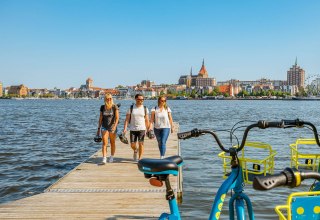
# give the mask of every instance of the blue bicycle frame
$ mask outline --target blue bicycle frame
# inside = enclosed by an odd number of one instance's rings
[[[181,220],[180,214],[176,199],[173,192],[171,187],[170,184],[169,179],[166,179],[165,182],[167,190],[167,198],[169,205],[170,210],[170,214],[166,213],[162,213],[160,217],[159,216],[159,220],[168,220],[166,219],[173,220]],[[168,197],[169,195],[169,199]]]
[[[243,191],[244,184],[242,172],[242,169],[236,156],[233,156],[232,163],[235,164],[232,168],[231,174],[229,176],[223,183],[220,187],[217,193],[212,207],[211,212],[209,219],[212,220],[219,220],[221,212],[226,195],[230,189],[234,191],[233,195],[229,201],[229,216],[231,220],[235,219],[235,215],[234,210],[236,210],[236,215],[238,220],[246,220],[245,210],[247,206],[248,215],[250,220],[254,220],[254,215],[251,202],[249,198]],[[172,220],[179,220],[181,219],[176,199],[175,200],[174,195],[171,199],[167,199],[169,204],[170,210],[170,214],[164,212],[159,218],[159,220],[163,220],[167,219]],[[170,192],[171,187],[170,186],[169,179],[166,179],[167,192]]]
[[[243,191],[243,181],[242,168],[238,165],[235,166],[237,167],[233,167],[231,173],[227,179],[223,183],[220,187],[217,193],[212,207],[211,212],[209,219],[212,220],[219,220],[221,212],[226,195],[229,190],[234,190],[234,195],[230,198],[229,203],[229,218],[234,220],[235,216],[234,209],[236,209],[236,215],[238,220],[242,220],[246,219],[245,214],[245,206],[244,202],[246,202],[248,213],[250,220],[254,220],[254,215],[251,202],[249,198]]]
[[[177,203],[176,199],[175,198],[171,200],[169,200],[170,214],[166,213],[162,213],[160,217],[159,216],[159,220],[165,220],[169,219],[170,220],[181,220],[181,219]]]
[[[261,120],[246,127],[243,136],[241,143],[238,148],[232,148],[226,149],[223,145],[214,131],[208,130],[201,130],[195,129],[186,132],[178,133],[178,139],[186,139],[194,137],[198,137],[205,134],[211,134],[214,138],[222,151],[230,153],[231,159],[231,172],[229,176],[223,183],[220,187],[215,197],[213,205],[211,211],[210,215],[209,220],[218,220],[220,217],[224,201],[227,194],[229,190],[233,190],[234,192],[233,196],[229,199],[229,216],[230,220],[235,219],[235,215],[238,220],[245,220],[246,216],[245,209],[247,209],[247,214],[250,220],[254,220],[254,215],[251,202],[249,198],[243,191],[244,186],[243,173],[242,169],[240,165],[239,160],[236,153],[241,151],[245,145],[247,136],[249,132],[252,128],[258,128],[262,129],[271,128],[285,128],[296,127],[301,128],[305,126],[313,130],[317,145],[320,146],[320,142],[318,136],[317,129],[312,123],[299,120],[298,118],[294,120],[268,121]],[[171,204],[170,202],[170,210],[172,205],[174,206],[174,211],[178,209],[177,204]],[[233,133],[237,128],[232,127],[230,134],[234,135]],[[282,185],[284,185],[282,182],[286,183],[290,181],[283,181],[283,176],[281,180]],[[314,190],[319,189],[320,185],[317,185]],[[266,188],[266,186],[261,186],[261,185],[257,188]],[[318,206],[316,210],[318,213]]]
[[[249,219],[254,220],[252,205],[248,196],[243,193],[244,184],[242,171],[236,151],[230,151],[231,159],[231,173],[227,179],[223,182],[218,191],[214,201],[209,219],[212,220],[219,220],[225,197],[229,190],[234,190],[234,195],[230,198],[229,205],[229,215],[231,220],[235,218],[234,208],[236,211],[237,220],[246,220],[245,207],[245,202],[247,207]],[[177,202],[172,188],[170,184],[169,175],[178,175],[178,169],[183,163],[181,156],[173,156],[163,160],[153,159],[143,159],[138,162],[138,169],[143,172],[148,179],[153,178],[152,181],[161,181],[165,182],[166,190],[166,199],[169,205],[170,213],[162,213],[158,220],[179,220],[181,219]]]
[[[183,159],[179,156],[174,156],[168,157],[164,159],[149,159],[147,158],[139,160],[138,165],[139,170],[144,173],[145,177],[149,179],[151,185],[162,186],[162,183],[165,182],[166,190],[166,199],[169,203],[170,213],[162,213],[158,220],[167,220],[165,219],[174,220],[179,220],[181,219],[177,202],[175,195],[170,183],[169,175],[177,176],[179,173],[179,167],[183,165]]]

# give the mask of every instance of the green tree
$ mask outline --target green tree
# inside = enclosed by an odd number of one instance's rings
[[[195,90],[192,90],[191,94],[189,95],[193,98],[195,98],[197,95]]]
[[[249,96],[249,93],[245,90],[243,90],[239,92],[237,96],[240,97],[244,97]]]

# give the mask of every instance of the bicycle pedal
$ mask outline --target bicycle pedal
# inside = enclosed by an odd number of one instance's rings
[[[157,187],[162,187],[163,186],[163,182],[162,181],[157,179],[158,178],[150,178],[149,181],[150,184]]]

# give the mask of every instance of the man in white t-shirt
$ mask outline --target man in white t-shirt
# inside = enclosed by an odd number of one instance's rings
[[[131,147],[134,151],[133,158],[136,161],[141,159],[143,154],[144,148],[144,139],[146,131],[149,126],[149,116],[148,118],[149,110],[143,104],[144,99],[143,95],[139,94],[138,93],[135,97],[136,103],[130,107],[126,114],[126,120],[125,120],[123,132],[126,133],[127,129],[128,124],[129,125],[130,133],[130,137]],[[136,144],[137,140],[138,141],[139,147],[139,158],[138,155],[138,150]]]

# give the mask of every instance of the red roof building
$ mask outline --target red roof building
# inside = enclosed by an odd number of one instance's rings
[[[207,78],[208,78],[208,73],[205,67],[204,63],[204,59],[203,58],[202,66],[198,74],[198,77]]]

